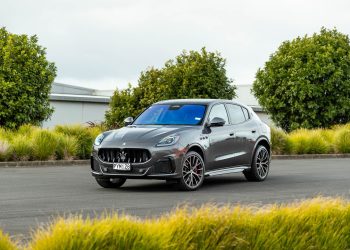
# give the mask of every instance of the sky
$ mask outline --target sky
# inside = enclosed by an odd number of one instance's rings
[[[341,32],[350,34],[350,0],[334,0],[330,1],[318,0],[248,0],[244,1],[228,0],[175,0],[93,0],[0,0],[0,25],[12,33],[37,35],[41,45],[47,48],[47,58],[56,64],[57,70],[56,82],[100,89],[125,88],[128,83],[136,85],[140,72],[151,66],[162,67],[166,61],[175,57],[184,50],[198,50],[204,46],[210,51],[218,51],[227,61],[227,75],[234,80],[234,84],[245,85],[253,83],[256,72],[283,41],[319,31],[321,27],[336,28]]]

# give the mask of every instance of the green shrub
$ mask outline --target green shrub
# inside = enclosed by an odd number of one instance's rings
[[[0,229],[0,249],[3,250],[13,250],[17,249],[17,248],[14,243],[10,240],[7,234],[4,234]]]
[[[193,249],[340,249],[350,249],[350,202],[337,199],[327,199],[318,198],[307,201],[286,205],[276,205],[259,208],[246,206],[226,207],[203,206],[199,209],[193,209],[183,208],[161,218],[141,220],[126,216],[108,215],[100,219],[88,219],[84,220],[80,217],[72,217],[68,219],[59,219],[47,229],[41,228],[34,234],[34,238],[29,245],[29,249],[37,250],[56,249],[63,249],[67,250],[80,249],[164,249],[172,250]]]
[[[289,41],[284,41],[277,50],[270,57],[263,67],[257,71],[252,90],[261,105],[270,115],[275,124],[287,131],[291,131],[300,128],[317,128],[322,127],[327,128],[335,124],[350,122],[350,100],[349,96],[350,90],[350,40],[348,35],[339,32],[335,29],[329,30],[323,27],[319,33],[315,33],[310,36],[306,35]]]
[[[287,135],[283,130],[276,128],[272,127],[271,130],[271,140],[272,150],[273,154],[279,155],[284,154],[287,152]]]
[[[336,132],[334,142],[335,140],[335,144],[336,152],[341,153],[350,153],[350,126],[349,128],[344,126],[344,128]]]
[[[10,143],[10,148],[11,158],[18,161],[25,161],[29,160],[33,158],[33,146],[32,141],[29,137],[24,135],[18,134],[13,137]]]
[[[48,119],[54,110],[50,107],[49,98],[52,83],[56,75],[56,68],[54,64],[46,59],[46,53],[45,48],[39,45],[37,36],[28,36],[24,34],[14,34],[9,32],[4,28],[0,28],[0,108],[0,126],[12,129],[18,128],[21,124],[39,124],[43,121]]]
[[[55,159],[55,154],[58,143],[57,142],[57,138],[54,132],[44,129],[40,130],[35,130],[32,136],[33,154],[33,159],[36,160],[51,160]]]
[[[75,137],[67,136],[69,135],[60,134],[56,133],[57,139],[57,145],[56,154],[58,159],[71,160],[76,158],[78,146],[78,143]]]
[[[88,159],[90,156],[92,150],[92,146],[97,134],[101,132],[97,132],[98,128],[90,128],[79,125],[57,125],[54,130],[58,133],[73,137],[77,140],[77,156],[81,159]]]

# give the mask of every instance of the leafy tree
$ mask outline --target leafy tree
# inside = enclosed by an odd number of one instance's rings
[[[235,86],[231,85],[232,80],[227,77],[225,68],[226,60],[222,58],[218,52],[207,52],[204,47],[199,51],[184,51],[173,60],[167,61],[162,69],[157,69],[152,67],[141,73],[137,87],[133,88],[129,87],[125,90],[116,90],[113,97],[110,105],[110,109],[106,114],[106,122],[111,126],[115,124],[121,126],[124,118],[131,115],[135,116],[154,102],[167,99],[190,98],[214,98],[231,99],[235,97]]]
[[[319,34],[314,34],[311,36],[298,37],[290,41],[285,41],[271,57],[265,64],[264,68],[258,70],[252,91],[259,101],[260,105],[270,114],[273,121],[279,126],[288,131],[300,128],[305,128],[328,127],[332,125],[345,123],[350,121],[350,46],[349,37],[339,32],[335,29],[329,30],[322,28]]]
[[[106,113],[106,122],[108,127],[117,127],[122,126],[123,122],[123,120],[127,117],[136,115],[135,111],[136,104],[134,94],[133,95],[134,90],[129,83],[128,89],[120,90],[116,89],[111,99],[110,106],[111,108]]]
[[[49,118],[53,111],[49,104],[49,94],[51,89],[51,85],[56,75],[56,68],[54,64],[47,61],[45,49],[38,44],[38,38],[35,36],[20,35],[9,33],[5,28],[1,28],[0,31],[0,126],[8,128],[16,128],[23,124],[32,124],[37,125]]]

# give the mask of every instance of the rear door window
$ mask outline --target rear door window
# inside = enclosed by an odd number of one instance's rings
[[[246,119],[242,109],[241,106],[233,104],[227,104],[227,106],[231,121],[231,124],[236,124],[243,123]]]

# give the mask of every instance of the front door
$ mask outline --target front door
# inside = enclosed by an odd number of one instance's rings
[[[230,161],[231,156],[232,152],[232,138],[230,138],[230,126],[227,112],[224,104],[215,104],[211,109],[209,115],[208,121],[210,121],[216,117],[222,118],[225,122],[224,126],[214,127],[210,127],[207,134],[209,141],[209,145],[207,153],[207,162],[206,171],[215,169],[228,167],[232,165]]]
[[[248,110],[245,115],[245,108],[235,104],[226,104],[226,105],[230,119],[230,124],[229,126],[233,135],[231,142],[231,146],[233,153],[232,152],[231,165],[236,166],[249,165],[251,157],[251,153],[252,149],[251,148],[252,144],[254,144],[252,139],[254,128],[252,121],[248,114]]]

